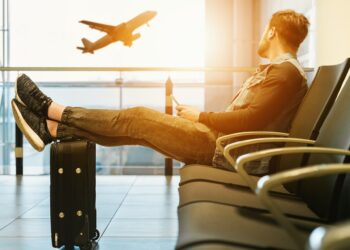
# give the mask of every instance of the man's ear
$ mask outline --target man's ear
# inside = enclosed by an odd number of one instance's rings
[[[267,37],[269,38],[267,39],[271,39],[275,37],[276,35],[276,29],[273,25],[273,27],[270,27],[268,31]]]

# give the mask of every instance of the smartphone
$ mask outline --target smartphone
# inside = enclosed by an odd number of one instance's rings
[[[177,104],[175,105],[180,105],[180,104],[175,98],[172,94],[171,96],[172,100]]]

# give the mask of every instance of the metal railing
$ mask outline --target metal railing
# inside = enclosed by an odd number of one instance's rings
[[[72,71],[76,72],[81,71],[109,72],[233,72],[251,72],[256,69],[253,67],[0,67],[0,71],[61,71],[65,72]],[[306,68],[306,70],[313,70],[310,68]]]
[[[170,74],[172,72],[200,72],[207,73],[211,72],[234,73],[251,73],[255,71],[256,67],[0,67],[0,72],[27,72],[31,71],[50,72],[117,72],[167,72]],[[117,81],[113,83],[94,85],[93,86],[110,87],[149,87],[153,88],[165,86],[165,113],[172,115],[172,110],[173,110],[171,97],[170,97],[173,91],[173,84],[170,77],[168,79],[165,84],[138,82],[129,82]],[[23,175],[23,136],[16,124],[15,148],[16,166],[16,175]],[[172,175],[173,171],[173,166],[172,159],[165,158],[165,175]],[[85,82],[78,82],[78,84],[73,86],[92,86],[92,85]],[[180,87],[195,87],[197,84],[181,84]],[[304,68],[304,72],[312,72],[314,68]],[[5,89],[5,83],[3,83],[3,94]],[[55,85],[50,83],[44,83],[47,85]]]

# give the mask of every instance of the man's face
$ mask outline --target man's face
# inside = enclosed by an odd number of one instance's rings
[[[267,57],[267,53],[271,45],[271,30],[269,26],[270,25],[267,25],[262,36],[258,46],[258,55],[261,57],[265,58]]]

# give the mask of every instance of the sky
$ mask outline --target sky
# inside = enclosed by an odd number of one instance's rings
[[[205,11],[204,0],[99,0],[49,0],[18,0],[10,2],[10,13],[11,65],[20,66],[112,66],[116,67],[137,66],[143,67],[160,66],[166,67],[177,66],[187,67],[191,66],[199,67],[204,66],[204,59]],[[150,27],[144,26],[140,28],[141,38],[135,42],[131,48],[123,46],[120,42],[111,45],[92,54],[83,54],[75,47],[81,45],[81,38],[85,37],[91,41],[95,41],[105,34],[79,23],[80,20],[88,20],[111,25],[115,25],[127,21],[146,10],[153,10],[159,13],[150,23]]]

